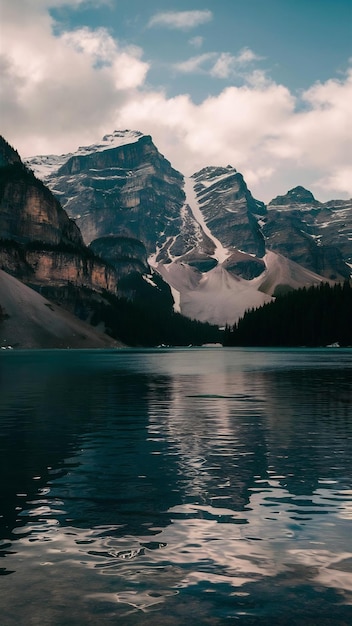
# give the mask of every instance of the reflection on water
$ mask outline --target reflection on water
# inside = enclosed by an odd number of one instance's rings
[[[0,359],[0,499],[1,611],[5,626],[22,623],[55,625],[108,624],[179,625],[191,618],[195,624],[249,624],[344,625],[352,619],[352,396],[352,350],[281,350],[193,349],[189,350],[6,352]]]

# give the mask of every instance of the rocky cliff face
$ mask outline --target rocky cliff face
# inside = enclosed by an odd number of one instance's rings
[[[59,286],[68,282],[79,287],[83,286],[100,291],[105,290],[116,291],[116,279],[113,268],[106,265],[86,249],[78,226],[68,216],[52,193],[24,166],[16,152],[8,145],[4,139],[0,137],[0,152],[2,165],[0,169],[0,267],[19,278],[34,284],[50,283]]]
[[[107,236],[93,241],[90,247],[93,253],[113,266],[117,275],[118,279],[130,274],[135,273],[142,274],[149,273],[150,269],[147,260],[147,252],[143,243],[137,239],[125,237],[111,236]]]
[[[79,229],[74,221],[70,219],[50,190],[22,163],[18,153],[0,136],[0,239],[7,239],[23,243],[37,241],[51,245],[62,245],[83,246],[83,241]]]
[[[5,239],[12,239],[21,243],[37,241],[52,245],[63,245],[82,246],[83,242],[80,232],[74,221],[70,220],[50,191],[32,175],[23,168],[22,164],[15,164],[10,167],[10,173],[7,167],[3,168],[2,177],[0,171],[0,199],[1,203],[0,224],[1,237]]]
[[[170,224],[176,221],[180,224],[180,210],[184,202],[184,194],[182,190],[182,175],[172,168],[170,164],[157,150],[150,137],[137,133],[125,132],[105,137],[100,145],[80,150],[74,155],[69,156],[67,161],[54,175],[47,179],[53,192],[60,200],[63,206],[76,221],[87,245],[96,239],[112,235],[137,239],[143,242],[149,253],[154,252],[157,239],[170,229]]]
[[[267,247],[291,259],[306,268],[331,280],[341,280],[349,277],[352,252],[351,240],[352,224],[352,201],[332,201],[324,204],[317,201],[311,193],[302,187],[297,187],[288,192],[285,196],[279,196],[270,202],[267,208],[267,214],[264,220],[263,229]]]
[[[33,270],[34,274],[31,282],[63,286],[68,283],[76,286],[83,287],[97,291],[107,290],[113,293],[117,290],[116,283],[117,285],[116,277],[112,267],[107,266],[105,262],[97,258],[93,258],[86,257],[74,251],[61,252],[58,250],[32,250],[28,249],[25,256],[26,261]]]

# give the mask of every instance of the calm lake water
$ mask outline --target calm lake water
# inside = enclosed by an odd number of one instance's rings
[[[92,351],[7,351],[0,354],[0,578],[0,621],[3,626],[160,625],[243,625],[332,626],[352,624],[352,349],[253,350],[205,348],[201,349]]]

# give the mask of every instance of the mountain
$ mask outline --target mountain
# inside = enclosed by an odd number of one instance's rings
[[[296,187],[283,196],[278,196],[268,204],[262,230],[267,242],[267,247],[284,255],[314,272],[332,280],[340,280],[348,278],[351,273],[352,253],[351,237],[352,229],[352,200],[345,201],[339,200],[322,203],[316,200],[311,192],[301,187]]]
[[[56,304],[106,331],[115,337],[123,336],[130,345],[155,345],[161,343],[188,344],[193,342],[202,343],[218,339],[218,329],[186,319],[174,312],[171,290],[159,274],[155,274],[148,264],[146,246],[134,236],[108,235],[96,238],[90,247],[85,246],[79,227],[67,214],[53,194],[21,160],[18,154],[4,139],[0,139],[0,268],[47,297],[57,314]],[[80,322],[76,320],[74,334],[55,321],[42,302],[26,289],[16,288],[17,299],[9,303],[6,292],[11,283],[3,277],[0,286],[0,311],[6,308],[1,320],[7,342],[15,332],[15,338],[10,341],[19,346],[55,347],[75,346],[86,347],[95,342],[96,346],[111,345],[111,339],[106,337],[104,342],[92,333],[88,343],[86,330],[78,330]],[[127,153],[131,163],[135,157],[131,150]],[[52,332],[52,325],[59,328],[58,334]],[[69,166],[76,170],[78,166],[71,162]],[[26,343],[22,330],[29,335]],[[87,158],[86,150],[79,155]],[[16,305],[20,309],[15,316]],[[29,317],[25,323],[26,311]]]
[[[103,138],[102,143],[85,148],[79,148],[76,153],[67,155],[67,159],[56,171],[55,176],[46,176],[45,181],[60,200],[63,207],[77,223],[87,244],[101,237],[118,235],[143,241],[149,253],[155,249],[155,240],[174,219],[180,220],[180,209],[184,200],[182,189],[182,175],[171,167],[170,163],[159,154],[150,137],[137,132],[123,131]],[[32,160],[28,162],[37,174],[41,169],[38,157],[35,164]]]
[[[156,272],[170,285],[175,309],[192,318],[219,324],[232,323],[248,309],[270,301],[272,296],[287,290],[328,280],[342,280],[350,275],[351,251],[350,239],[352,212],[351,202],[337,201],[323,204],[317,201],[309,191],[299,187],[271,201],[267,207],[252,196],[241,174],[232,167],[207,167],[187,178],[174,169],[153,143],[152,138],[137,131],[116,131],[99,142],[66,155],[32,158],[26,162],[45,182],[70,216],[80,228],[84,241],[94,253],[114,268],[120,286],[126,284],[127,294],[132,286],[127,284],[131,273],[156,282]]]

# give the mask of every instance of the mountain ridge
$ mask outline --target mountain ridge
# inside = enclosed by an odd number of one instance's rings
[[[189,316],[224,323],[233,322],[250,306],[259,306],[278,292],[325,281],[342,281],[351,275],[352,255],[350,240],[352,228],[352,204],[347,201],[318,202],[310,191],[299,185],[266,205],[252,196],[241,173],[231,166],[223,167],[209,166],[187,178],[177,171],[157,149],[150,136],[139,132],[125,130],[106,135],[101,142],[80,148],[74,153],[59,157],[54,168],[54,157],[50,157],[51,165],[47,167],[44,179],[71,217],[79,226],[86,242],[110,263],[118,264],[117,250],[122,239],[129,240],[129,256],[135,244],[136,266],[141,262],[142,245],[147,250],[140,268],[142,275],[148,265],[168,282],[174,297],[174,308]],[[209,314],[212,299],[217,295],[223,303],[223,316]],[[25,161],[39,173],[46,158],[37,157]]]
[[[61,200],[67,211],[78,223],[87,242],[95,246],[94,240],[106,237],[131,237],[145,245],[149,265],[168,282],[174,295],[174,307],[183,313],[201,319],[207,318],[211,300],[215,297],[214,275],[218,277],[220,301],[224,299],[223,316],[209,314],[208,319],[223,324],[231,321],[231,305],[238,316],[250,306],[260,306],[278,291],[318,283],[324,280],[342,280],[350,275],[350,269],[338,245],[341,238],[339,233],[335,235],[335,245],[325,242],[323,228],[318,232],[318,222],[321,215],[335,211],[352,216],[347,203],[342,201],[337,207],[318,202],[310,191],[298,186],[285,195],[276,197],[267,205],[253,198],[241,174],[232,166],[223,167],[209,166],[187,178],[172,168],[171,164],[159,153],[150,136],[141,135],[136,131],[116,131],[104,142],[81,149],[54,173],[47,176],[46,181]],[[344,254],[349,250],[348,230],[346,226]],[[121,145],[114,146],[114,136]],[[191,305],[192,297],[199,304]],[[278,254],[275,264],[272,254]],[[134,162],[129,156],[132,149]],[[105,255],[100,245],[100,255]],[[224,288],[231,283],[232,289]],[[131,135],[134,143],[129,145]],[[86,211],[81,212],[82,203]]]

